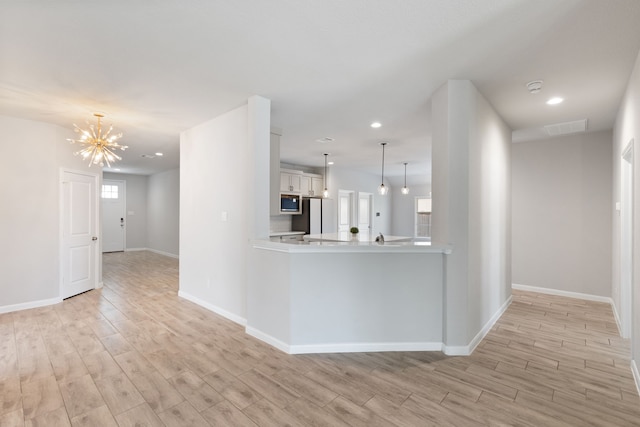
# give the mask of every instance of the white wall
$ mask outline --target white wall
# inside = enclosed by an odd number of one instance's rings
[[[255,96],[245,105],[181,133],[180,207],[180,295],[207,307],[240,323],[244,323],[246,318],[246,295],[249,240],[256,237],[267,237],[269,229],[269,158],[270,109],[269,101]]]
[[[147,205],[148,177],[143,175],[123,174],[103,172],[103,179],[108,179],[126,181],[126,187],[126,249],[143,249],[147,247],[148,234],[147,233]],[[132,215],[128,214],[131,212],[135,213]]]
[[[0,171],[4,184],[0,192],[0,241],[4,243],[0,249],[0,311],[5,307],[18,305],[22,306],[37,305],[39,301],[44,301],[59,297],[59,249],[60,245],[59,210],[60,167],[100,174],[100,168],[90,168],[79,158],[72,155],[79,148],[66,142],[67,138],[73,138],[75,134],[71,130],[45,123],[0,116],[0,158],[4,160]]]
[[[613,180],[614,202],[620,202],[621,174],[621,155],[630,140],[634,139],[634,154],[633,158],[634,168],[633,190],[634,210],[633,220],[634,226],[633,239],[633,268],[634,272],[633,283],[632,313],[633,327],[631,338],[632,357],[635,370],[636,383],[640,388],[640,377],[638,373],[637,364],[640,359],[640,310],[640,55],[639,55],[629,81],[626,92],[617,115],[613,135]],[[619,313],[621,309],[619,292],[620,288],[620,219],[618,215],[613,215],[613,231],[612,284],[614,303]]]
[[[390,234],[400,236],[409,236],[413,237],[415,233],[415,216],[416,212],[415,197],[429,197],[431,190],[431,185],[417,185],[409,187],[410,191],[409,195],[404,195],[400,192],[402,187],[392,187],[392,196],[391,227]]]
[[[377,193],[377,189],[380,184],[380,176],[372,174],[363,173],[351,170],[347,168],[332,166],[329,170],[329,177],[327,183],[330,194],[330,198],[335,200],[335,218],[337,218],[338,201],[338,190],[350,190],[355,191],[356,201],[359,192],[364,192],[373,194],[373,216],[372,233],[375,234],[381,233],[386,234],[391,234],[392,208],[392,199],[395,192],[400,192],[399,188],[395,189],[391,189],[387,195],[382,196]],[[389,186],[389,182],[385,182],[385,186]],[[375,216],[378,211],[381,216]]]
[[[179,256],[179,239],[180,169],[174,169],[168,171],[151,175],[148,178],[147,207],[147,248],[170,255]]]
[[[433,148],[432,198],[433,202],[432,225],[432,241],[437,244],[452,244],[453,252],[447,258],[445,301],[445,346],[461,347],[461,353],[473,346],[509,300],[511,292],[511,211],[510,166],[511,130],[469,80],[450,80],[433,94],[432,98]]]
[[[513,283],[517,284],[606,297],[611,296],[612,186],[612,132],[598,132],[573,135],[544,140],[514,144],[512,148],[512,201],[513,217],[512,252]]]

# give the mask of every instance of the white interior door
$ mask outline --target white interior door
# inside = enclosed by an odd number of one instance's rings
[[[97,186],[98,176],[67,171],[62,172],[61,209],[62,247],[61,264],[61,297],[66,298],[96,288],[97,256],[98,251],[97,232],[98,217],[97,212]]]
[[[369,193],[360,192],[358,198],[358,228],[361,233],[371,233],[372,229],[372,205],[373,195]]]
[[[352,220],[352,207],[353,191],[339,190],[338,203],[338,231],[348,232],[351,226]]]
[[[101,195],[102,223],[102,252],[116,252],[125,250],[126,220],[126,201],[125,196],[126,186],[126,181],[114,180],[103,180]]]

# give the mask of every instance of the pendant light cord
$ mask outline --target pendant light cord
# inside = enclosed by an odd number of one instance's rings
[[[385,149],[386,143],[382,143],[383,150],[382,157],[382,180],[381,184],[384,185],[384,167]]]

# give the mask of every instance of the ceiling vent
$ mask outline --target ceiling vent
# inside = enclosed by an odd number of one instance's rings
[[[575,121],[548,125],[544,126],[544,130],[545,129],[549,136],[557,136],[585,132],[587,128],[587,119],[584,119]]]
[[[531,94],[536,94],[540,92],[542,88],[543,82],[542,80],[538,80],[527,83],[526,87]]]

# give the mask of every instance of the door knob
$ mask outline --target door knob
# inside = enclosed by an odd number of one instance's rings
[[[98,237],[94,236],[92,237],[92,241],[94,241],[98,240]]]

